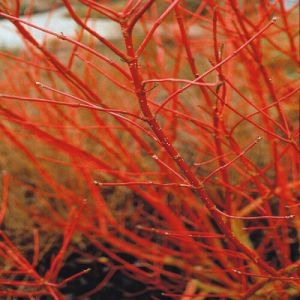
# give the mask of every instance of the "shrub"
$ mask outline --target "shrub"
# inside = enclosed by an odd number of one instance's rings
[[[299,91],[299,78],[295,69],[299,63],[297,6],[286,8],[283,1],[202,1],[196,5],[196,1],[126,1],[121,9],[114,1],[78,0],[86,10],[84,18],[78,16],[71,1],[62,1],[70,16],[79,27],[74,37],[40,28],[18,16],[22,0],[11,1],[1,1],[1,16],[11,21],[24,41],[25,49],[10,53],[2,51],[1,100],[1,168],[6,172],[3,176],[3,194],[0,218],[2,223],[0,251],[4,266],[0,276],[1,295],[19,297],[49,296],[55,299],[64,299],[69,292],[78,297],[104,296],[108,299],[146,299],[210,299],[286,299],[299,296],[299,169],[298,118],[297,95]],[[96,14],[118,25],[122,40],[110,41],[102,37],[88,20]],[[39,44],[30,29],[47,32],[50,38]],[[111,283],[121,274],[117,295],[110,289]],[[128,287],[130,277],[135,284]]]

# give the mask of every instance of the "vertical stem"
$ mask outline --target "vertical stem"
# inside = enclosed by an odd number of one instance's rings
[[[229,226],[223,221],[222,217],[214,203],[209,197],[203,185],[199,181],[188,165],[171,143],[163,131],[150,109],[144,85],[143,84],[143,78],[141,73],[138,59],[134,50],[132,36],[132,27],[128,27],[128,23],[122,23],[123,35],[129,59],[127,61],[134,85],[136,96],[139,102],[141,110],[151,129],[158,139],[160,143],[172,159],[173,159],[188,181],[193,187],[199,197],[203,202],[211,214],[212,217],[217,224],[219,228],[225,235],[228,240],[238,249],[263,270],[273,275],[277,274],[276,270],[267,264],[263,259],[259,257],[257,253],[240,242],[233,233]]]

